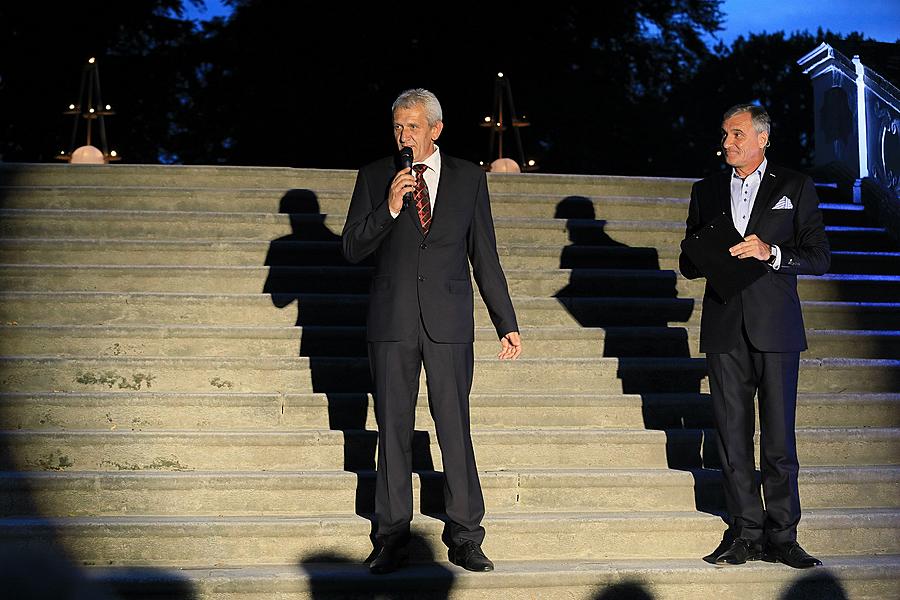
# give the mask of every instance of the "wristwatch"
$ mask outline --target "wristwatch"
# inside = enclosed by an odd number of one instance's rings
[[[767,264],[773,267],[777,259],[777,247],[773,245],[770,248],[770,257],[766,261]]]

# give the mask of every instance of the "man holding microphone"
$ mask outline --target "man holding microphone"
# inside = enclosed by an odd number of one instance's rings
[[[344,256],[354,264],[374,254],[375,265],[367,318],[367,337],[378,427],[378,453],[375,506],[379,552],[369,566],[378,575],[396,570],[406,559],[412,513],[411,452],[420,373],[424,363],[429,402],[444,465],[444,496],[448,521],[445,532],[451,562],[472,571],[491,571],[494,566],[480,548],[485,534],[482,524],[484,505],[470,433],[469,396],[473,378],[474,304],[469,264],[501,343],[500,359],[517,359],[522,349],[516,317],[498,255],[485,173],[476,165],[444,154],[435,143],[443,130],[441,106],[434,94],[421,88],[404,91],[392,105],[394,135],[398,150],[412,151],[412,168],[398,168],[395,157],[386,157],[359,170],[342,236]]]

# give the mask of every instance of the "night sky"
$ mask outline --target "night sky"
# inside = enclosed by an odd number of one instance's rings
[[[896,0],[829,0],[825,2],[806,2],[778,0],[725,0],[722,6],[725,16],[724,29],[717,34],[717,38],[729,45],[739,36],[754,33],[785,31],[787,33],[807,30],[814,33],[819,27],[836,33],[847,34],[854,31],[861,32],[878,41],[893,42],[900,40],[900,3]],[[206,11],[199,11],[189,2],[185,2],[186,17],[192,19],[206,19],[230,14],[231,10],[218,0],[206,0]],[[711,39],[711,44],[717,40]]]

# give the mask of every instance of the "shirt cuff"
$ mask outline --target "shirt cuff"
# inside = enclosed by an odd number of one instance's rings
[[[775,259],[771,266],[775,270],[779,270],[781,265],[781,253],[780,248],[776,245],[771,245],[771,251],[775,258]]]
[[[396,219],[399,216],[400,212],[401,211],[395,212],[389,208],[389,212],[390,212],[392,218]]]

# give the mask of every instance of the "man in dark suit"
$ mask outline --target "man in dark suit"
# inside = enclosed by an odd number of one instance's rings
[[[445,531],[451,561],[471,571],[491,571],[494,565],[482,552],[484,503],[470,435],[469,398],[473,375],[474,307],[469,265],[501,342],[500,359],[516,359],[522,350],[516,317],[498,257],[485,173],[476,165],[444,154],[435,144],[443,129],[441,107],[435,95],[425,89],[412,89],[401,94],[392,106],[394,134],[398,150],[408,147],[413,151],[413,168],[398,169],[395,157],[384,158],[360,169],[342,235],[344,257],[354,263],[374,254],[375,268],[368,309],[367,336],[379,434],[375,505],[379,552],[369,566],[373,573],[393,572],[406,558],[412,512],[411,449],[420,372],[424,363],[429,401],[444,465],[444,496],[448,521]]]
[[[797,274],[823,274],[830,265],[830,251],[813,182],[805,175],[768,163],[764,153],[769,144],[770,119],[764,108],[754,105],[738,105],[725,112],[722,127],[722,148],[730,170],[699,181],[693,186],[687,222],[687,236],[725,212],[745,240],[729,249],[730,254],[744,260],[759,260],[769,265],[766,274],[732,297],[721,298],[707,285],[703,300],[699,349],[706,353],[719,453],[722,464],[729,527],[720,546],[703,560],[722,566],[760,559],[782,562],[798,569],[822,564],[804,551],[796,541],[796,530],[801,514],[797,480],[799,467],[796,450],[795,421],[799,355],[807,346],[797,287]],[[754,448],[754,395],[758,396],[760,423],[760,461],[765,509],[755,471]],[[683,252],[679,266],[683,276],[693,279],[703,275]]]

